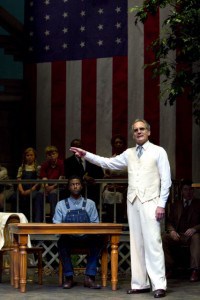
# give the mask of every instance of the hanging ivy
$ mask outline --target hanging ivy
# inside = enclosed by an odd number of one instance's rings
[[[137,6],[132,8],[131,11],[136,13],[136,26],[138,22],[145,23],[150,15],[155,15],[158,11],[160,9],[167,7],[169,8],[169,16],[163,21],[161,33],[158,39],[154,40],[150,47],[153,51],[155,55],[154,62],[150,64],[153,68],[153,76],[158,76],[162,75],[161,88],[161,98],[165,100],[165,104],[173,105],[177,98],[184,94],[193,104],[193,113],[196,123],[200,125],[200,36],[199,32],[200,28],[200,0],[144,0],[142,6]],[[144,66],[148,67],[149,65]]]

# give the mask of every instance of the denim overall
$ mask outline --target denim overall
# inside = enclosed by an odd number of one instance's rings
[[[90,219],[87,212],[86,211],[86,204],[87,202],[84,198],[83,202],[82,207],[81,209],[74,210],[70,210],[70,208],[69,204],[68,199],[65,199],[65,203],[67,208],[67,213],[64,222],[67,223],[90,223]]]
[[[73,266],[71,260],[71,249],[76,248],[88,248],[90,253],[87,257],[87,262],[85,274],[91,276],[95,276],[97,271],[97,264],[100,252],[101,246],[98,242],[99,239],[94,235],[82,234],[84,235],[62,235],[58,241],[58,247],[59,253],[63,266],[63,272],[65,276],[73,276]],[[65,217],[65,222],[68,223],[90,223],[90,219],[88,214],[86,210],[87,199],[83,200],[82,208],[75,210],[70,210],[69,202],[67,198],[65,201],[67,209],[67,213]]]
[[[37,172],[35,171],[28,171],[24,170],[22,171],[22,175],[21,179],[28,179],[26,180],[33,179],[37,179]],[[30,189],[32,186],[32,184],[23,184],[23,189],[26,190]]]

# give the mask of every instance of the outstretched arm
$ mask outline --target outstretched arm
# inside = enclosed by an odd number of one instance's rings
[[[124,152],[121,154],[115,157],[108,158],[97,155],[82,149],[81,148],[71,147],[70,150],[71,151],[78,157],[83,157],[88,161],[92,163],[105,169],[121,170],[127,167],[127,163],[126,152]]]
[[[71,147],[70,150],[70,151],[74,152],[77,157],[84,157],[86,155],[86,151],[80,148],[75,147]]]

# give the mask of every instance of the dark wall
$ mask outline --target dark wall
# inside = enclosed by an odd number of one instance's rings
[[[21,136],[19,123],[19,112],[21,108],[19,103],[12,103],[0,102],[0,163],[8,169],[9,175],[12,179],[16,177],[16,169],[20,160],[21,152],[20,146],[21,142]]]
[[[25,99],[18,101],[12,100],[12,93],[8,100],[4,85],[0,85],[0,91],[1,95],[0,100],[0,164],[8,168],[9,176],[12,178],[16,178],[17,169],[21,161],[22,152],[24,147],[24,139],[23,137],[28,135],[28,125],[23,124],[23,107],[24,107],[23,103]],[[23,80],[23,62],[14,60],[14,55],[7,53],[5,47],[1,44],[0,51],[0,80]],[[12,1],[14,0],[0,0],[0,4],[5,10],[16,18],[22,23],[24,19],[24,0]],[[6,32],[0,25],[0,35],[9,35],[9,32]],[[4,91],[6,95],[4,98]]]

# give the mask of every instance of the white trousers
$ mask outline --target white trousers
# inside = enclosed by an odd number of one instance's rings
[[[159,289],[166,290],[167,286],[165,272],[164,254],[162,246],[161,233],[161,229],[160,222],[157,221],[155,217],[155,211],[157,207],[158,198],[152,200],[147,202],[143,203],[137,197],[132,204],[127,200],[127,209],[129,226],[130,234],[130,244],[131,266],[131,289],[140,289],[149,288],[151,283],[152,291]]]

